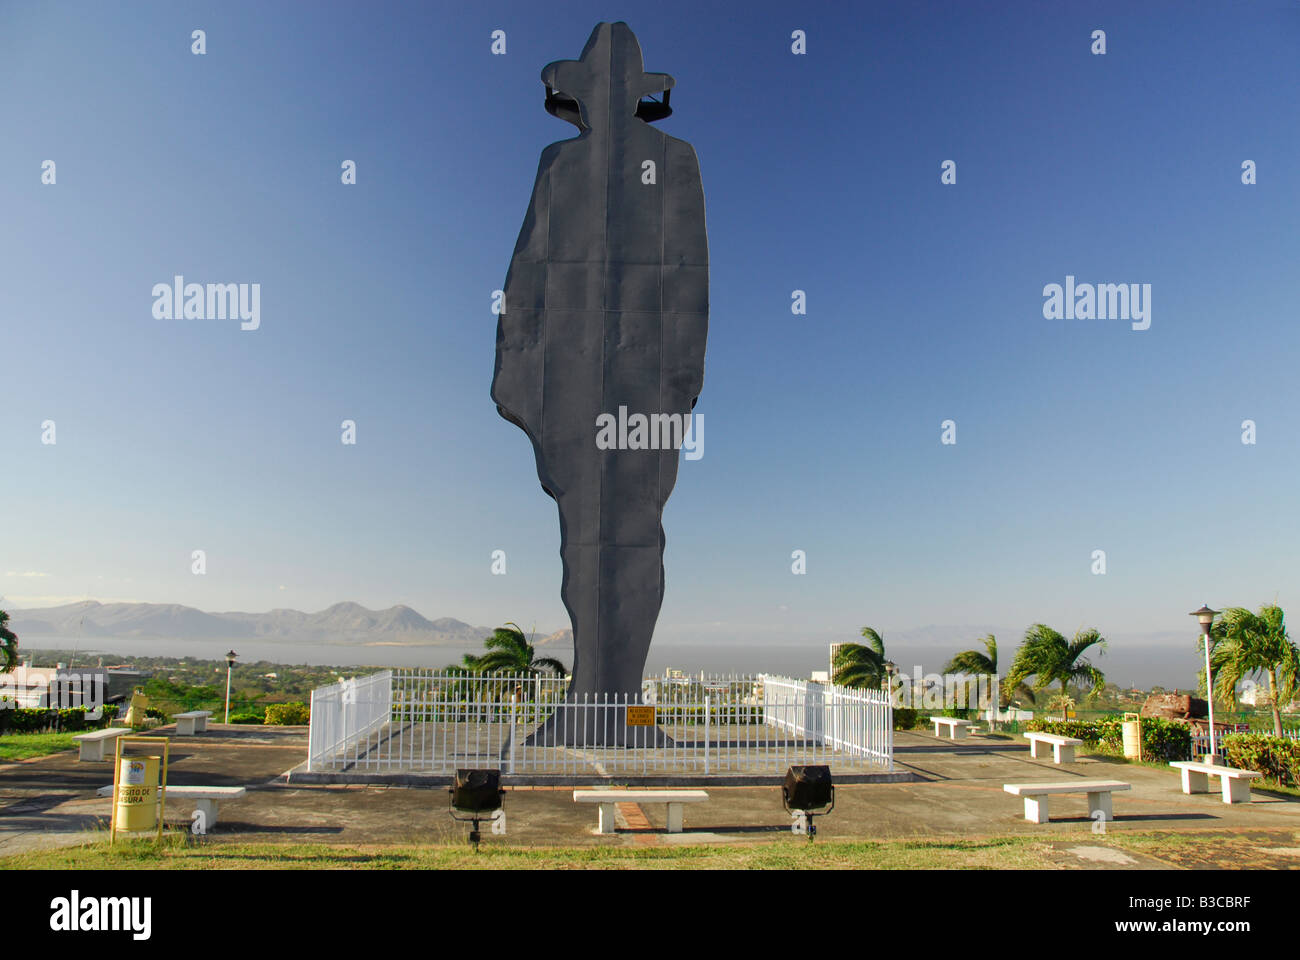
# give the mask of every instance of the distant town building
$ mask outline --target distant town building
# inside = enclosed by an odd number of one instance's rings
[[[145,671],[137,669],[132,665],[106,667],[108,689],[107,702],[115,702],[127,699],[136,687],[141,686],[153,675],[151,671]]]
[[[70,669],[62,662],[53,667],[32,667],[28,661],[7,674],[0,674],[0,696],[12,699],[18,708],[39,709],[85,706],[92,709],[107,700],[108,677],[105,669],[98,667],[79,667]]]
[[[829,673],[833,677],[835,669],[835,659],[837,654],[841,648],[847,645],[845,642],[838,642],[829,644]]]

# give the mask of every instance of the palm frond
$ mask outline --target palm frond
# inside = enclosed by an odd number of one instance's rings
[[[883,662],[885,655],[885,649],[883,637],[875,629],[865,625],[860,631],[860,635],[868,641],[868,645],[873,651],[879,655]]]
[[[562,677],[567,675],[568,671],[567,667],[558,659],[547,657],[542,657],[533,661],[533,666],[536,667],[549,670],[557,676]]]

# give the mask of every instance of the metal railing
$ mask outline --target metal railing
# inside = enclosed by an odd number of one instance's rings
[[[347,679],[312,691],[309,736],[309,769],[322,768],[345,759],[356,745],[384,728],[392,715],[392,671],[383,671],[366,677]]]
[[[1209,735],[1205,734],[1193,734],[1191,738],[1190,755],[1188,759],[1199,760],[1209,751]],[[1215,757],[1227,764],[1224,738],[1232,733],[1246,731],[1230,731],[1220,732],[1216,731],[1215,738]],[[1283,728],[1282,735],[1283,739],[1300,740],[1300,728],[1291,729]],[[1255,735],[1274,736],[1273,729],[1249,731]]]
[[[479,676],[401,668],[354,681],[351,720],[343,719],[345,700],[338,684],[313,692],[309,765],[311,771],[452,773],[457,768],[493,768],[515,774],[720,774],[780,772],[792,764],[825,764],[848,770],[893,771],[892,708],[885,692],[849,689],[776,677],[648,678],[639,695],[565,700],[567,681],[555,677]]]
[[[1210,749],[1210,739],[1208,734],[1193,734],[1190,739],[1189,760],[1201,761]],[[1226,734],[1216,732],[1214,756],[1218,762],[1226,763],[1226,752],[1224,741]]]

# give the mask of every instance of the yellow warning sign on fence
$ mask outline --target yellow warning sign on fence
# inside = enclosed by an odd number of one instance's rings
[[[656,722],[655,717],[655,706],[627,706],[627,726],[654,726]]]

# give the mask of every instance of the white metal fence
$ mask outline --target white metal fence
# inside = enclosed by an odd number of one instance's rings
[[[348,679],[312,691],[309,736],[309,756],[312,768],[343,762],[358,743],[381,731],[389,721],[392,714],[393,671],[385,671],[365,677]]]
[[[892,708],[884,692],[849,689],[776,677],[691,678],[670,677],[646,679],[640,697],[608,697],[565,703],[566,682],[558,678],[513,676],[465,676],[421,669],[397,669],[354,681],[353,698],[348,706],[337,685],[313,692],[310,771],[451,773],[457,768],[494,768],[513,774],[729,774],[781,772],[790,764],[823,763],[842,770],[893,771]],[[639,725],[650,717],[629,716],[629,707],[652,708],[653,725]]]
[[[1209,735],[1205,734],[1193,734],[1191,738],[1190,756],[1188,759],[1199,760],[1209,752]],[[1215,739],[1215,756],[1222,762],[1227,763],[1224,739],[1229,733],[1242,731],[1230,731],[1220,732],[1216,730]],[[1294,729],[1283,728],[1282,737],[1286,739],[1300,740],[1300,728]],[[1257,734],[1273,736],[1272,728],[1252,731]]]

